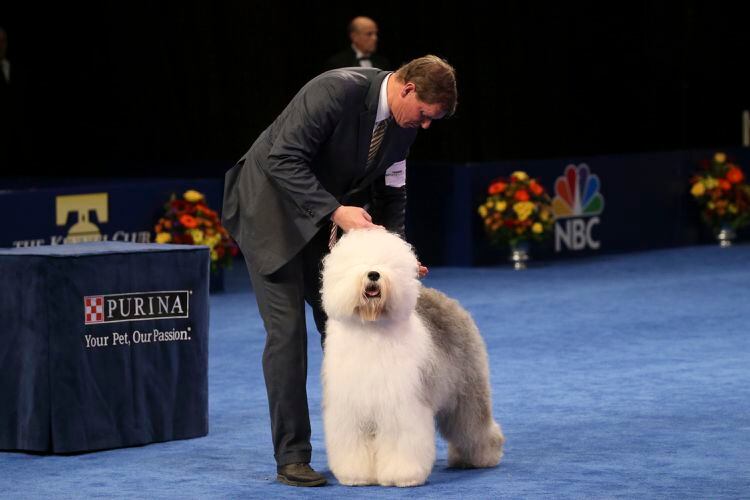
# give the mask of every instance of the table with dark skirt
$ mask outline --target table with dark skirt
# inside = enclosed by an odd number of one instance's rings
[[[100,242],[0,250],[0,449],[56,453],[81,452],[203,436],[208,433],[208,292],[209,254],[206,246]]]

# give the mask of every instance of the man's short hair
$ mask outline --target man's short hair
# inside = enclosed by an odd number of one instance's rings
[[[448,117],[453,115],[457,105],[457,91],[455,70],[447,61],[434,55],[428,55],[413,60],[400,67],[395,74],[398,79],[406,83],[410,82],[414,83],[418,98],[428,104],[440,104]]]

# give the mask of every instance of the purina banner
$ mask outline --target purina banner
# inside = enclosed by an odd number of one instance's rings
[[[73,185],[25,188],[0,190],[0,213],[14,215],[5,218],[0,238],[0,248],[18,248],[86,242],[109,241],[148,243],[152,241],[154,224],[163,213],[165,204],[173,193],[178,196],[191,188],[203,193],[210,208],[220,210],[224,180],[211,178],[194,180],[180,179],[145,179],[127,180],[109,179],[85,182]]]
[[[139,445],[147,443],[202,436],[208,432],[208,354],[209,312],[208,294],[209,250],[206,246],[145,244],[103,241],[90,243],[38,246],[0,249],[0,318],[0,395],[0,449],[66,453]]]

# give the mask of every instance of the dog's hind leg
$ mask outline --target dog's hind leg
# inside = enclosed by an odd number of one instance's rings
[[[489,397],[461,397],[452,410],[441,411],[437,416],[437,422],[440,432],[449,443],[448,460],[449,467],[460,468],[476,468],[491,467],[498,464],[503,454],[502,448],[505,440],[499,425],[493,420],[491,410]]]

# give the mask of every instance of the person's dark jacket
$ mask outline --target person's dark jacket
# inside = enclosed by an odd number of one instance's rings
[[[247,153],[226,175],[222,220],[224,225],[259,273],[266,275],[276,271],[300,251],[322,227],[329,227],[332,212],[341,205],[369,206],[375,223],[384,225],[387,229],[404,234],[405,187],[390,187],[385,184],[385,171],[391,164],[405,159],[417,133],[417,129],[402,129],[394,122],[388,127],[373,167],[366,171],[365,166],[376,114],[381,84],[389,72],[371,68],[349,68],[329,71],[313,79],[301,89],[282,113],[258,138]]]

